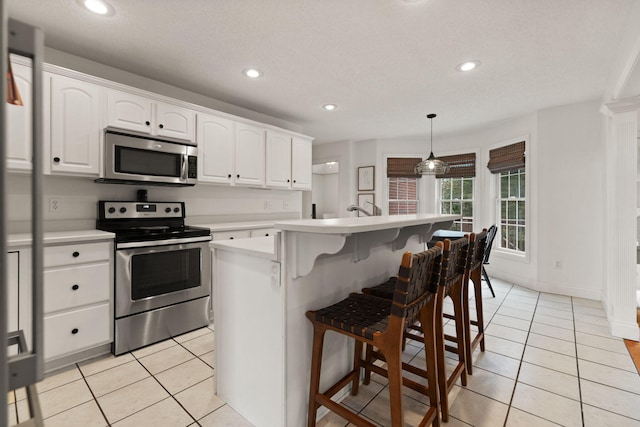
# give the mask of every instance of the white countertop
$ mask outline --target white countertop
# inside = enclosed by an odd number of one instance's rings
[[[45,245],[66,243],[73,243],[87,241],[109,240],[114,239],[116,234],[94,229],[88,230],[67,231],[51,232],[45,232],[43,236],[43,241]],[[30,246],[31,244],[31,233],[18,233],[16,234],[9,234],[7,237],[7,247]]]
[[[194,226],[208,228],[213,232],[228,231],[249,229],[266,228],[273,228],[275,220],[269,221],[262,221],[240,222],[220,223],[198,224],[191,224]]]
[[[356,217],[324,219],[312,219],[277,221],[275,227],[283,230],[290,231],[326,234],[349,234],[381,230],[393,228],[398,228],[442,222],[453,221],[462,217],[459,215],[414,214],[414,215],[373,216],[367,217]]]
[[[230,251],[263,258],[277,260],[277,251],[275,237],[273,236],[267,236],[263,237],[259,237],[240,239],[214,241],[210,243],[210,248]]]

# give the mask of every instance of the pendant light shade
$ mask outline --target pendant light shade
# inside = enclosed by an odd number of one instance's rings
[[[23,106],[22,98],[21,97],[16,83],[13,74],[10,59],[7,62],[6,89],[6,102],[13,105]]]
[[[431,151],[429,157],[416,165],[415,170],[416,174],[426,175],[430,175],[443,174],[449,171],[450,167],[449,165],[441,160],[437,159],[433,153],[433,119],[437,115],[432,113],[427,115],[427,118],[429,118],[431,123]]]

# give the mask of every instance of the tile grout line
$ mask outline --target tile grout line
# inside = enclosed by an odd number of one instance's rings
[[[188,415],[195,423],[199,425],[198,421],[175,397],[156,377],[153,373],[152,374],[142,362],[131,352],[131,354],[134,358],[149,374],[169,395]],[[192,360],[191,358],[189,361],[186,361],[172,367],[160,372],[161,373],[181,365],[188,362]],[[155,403],[138,411],[128,416],[129,417],[139,412],[152,406],[159,402],[155,402]],[[171,338],[173,341],[193,355],[192,353],[178,342]],[[165,400],[164,398],[160,401]],[[198,357],[194,355],[194,357]]]
[[[90,392],[92,396],[94,401],[98,407],[103,417],[106,422],[108,427],[111,427],[112,424],[109,421],[104,411],[87,380],[85,375],[82,371],[78,363],[74,364],[82,376],[82,378]]]
[[[578,346],[577,337],[575,329],[575,314],[573,310],[573,297],[571,297],[572,313],[573,317],[574,329],[575,349],[576,353],[576,366],[578,381],[578,388],[580,403],[581,416],[582,420],[582,425],[585,426],[584,409],[583,401],[582,396],[582,388],[579,364]]]
[[[528,340],[531,333],[531,329],[533,325],[533,321],[540,299],[540,292],[538,292],[534,309],[525,341],[523,351],[519,362],[518,369],[514,383],[514,387],[512,391],[508,406],[507,411],[503,425],[503,427],[506,427],[512,407],[515,394],[518,383],[518,380],[527,347]],[[511,289],[505,298],[511,293]]]

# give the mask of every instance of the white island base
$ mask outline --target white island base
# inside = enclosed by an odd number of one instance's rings
[[[257,427],[297,427],[306,425],[312,338],[312,326],[305,316],[306,311],[330,305],[367,286],[375,285],[396,274],[404,251],[421,252],[435,230],[449,227],[458,215],[404,215],[400,216],[287,221],[275,225],[283,231],[275,236],[210,243],[213,250],[213,288],[217,395]],[[343,376],[352,366],[353,344],[346,337],[328,333],[325,338],[320,389],[325,389]]]

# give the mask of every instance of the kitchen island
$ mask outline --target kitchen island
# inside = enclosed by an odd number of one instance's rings
[[[377,284],[396,274],[403,251],[423,251],[435,230],[449,228],[458,215],[434,215],[422,214],[393,216],[282,221],[274,225],[280,232],[273,236],[210,243],[213,250],[213,292],[217,394],[244,417],[258,427],[306,425],[312,333],[311,325],[304,312],[332,304],[365,287]],[[341,378],[352,365],[353,345],[346,337],[328,333],[325,338],[321,390]]]

